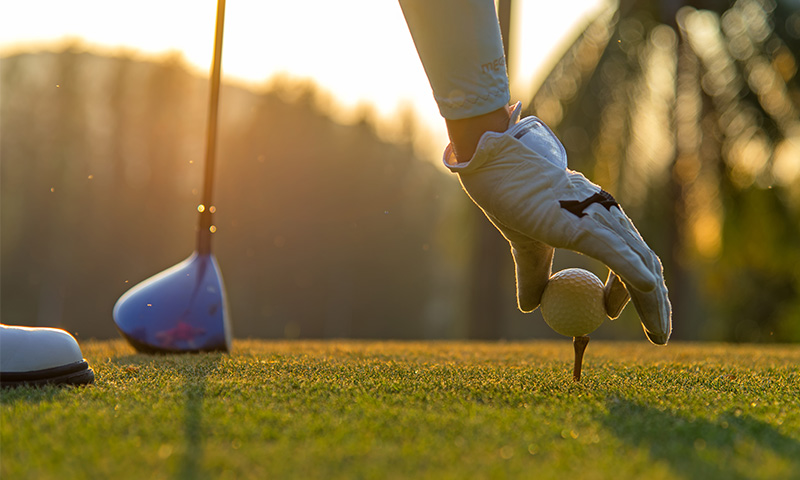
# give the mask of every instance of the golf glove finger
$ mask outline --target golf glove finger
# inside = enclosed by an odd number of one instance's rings
[[[588,215],[594,215],[597,222],[606,225],[621,237],[629,237],[632,247],[638,254],[649,270],[657,274],[660,280],[653,289],[647,290],[641,289],[636,285],[626,281],[625,277],[621,279],[627,288],[633,303],[640,317],[646,335],[651,342],[660,345],[666,344],[671,333],[671,307],[668,297],[667,288],[663,279],[663,270],[661,262],[657,255],[645,245],[632,223],[620,208],[612,208],[609,215],[598,215],[596,211]]]
[[[536,117],[528,117],[518,122],[520,107],[517,103],[508,129],[505,133],[487,132],[482,136],[475,153],[468,163],[458,163],[451,145],[444,152],[444,165],[457,174],[465,191],[506,237],[512,232],[553,247],[570,249],[600,260],[621,277],[630,293],[648,338],[655,344],[665,344],[671,332],[671,310],[660,261],[641,237],[633,224],[610,194],[588,180],[580,173],[566,168],[566,151],[550,129]],[[530,306],[534,301],[520,301],[520,305]]]

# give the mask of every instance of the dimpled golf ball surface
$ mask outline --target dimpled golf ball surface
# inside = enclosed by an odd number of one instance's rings
[[[599,278],[589,271],[577,268],[562,270],[551,276],[544,290],[541,302],[541,311],[545,321],[556,332],[566,336],[575,337],[589,334],[600,326],[606,318],[603,285]]]

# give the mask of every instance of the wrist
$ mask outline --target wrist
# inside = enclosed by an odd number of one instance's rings
[[[503,132],[508,129],[510,117],[510,111],[508,105],[504,107],[480,116],[454,120],[445,119],[451,144],[458,163],[463,163],[469,161],[474,154],[480,140],[484,133],[489,131],[498,132]]]

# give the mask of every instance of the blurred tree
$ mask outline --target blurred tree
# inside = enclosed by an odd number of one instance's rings
[[[377,137],[367,113],[358,125],[338,125],[319,109],[326,99],[314,84],[280,79],[260,93],[226,84],[221,95],[216,249],[230,299],[236,336],[282,337],[287,336],[322,337],[435,338],[458,336],[464,329],[456,308],[463,276],[460,258],[443,253],[451,224],[446,211],[461,194],[451,178],[414,155],[410,135],[413,115],[406,112],[398,135],[405,143],[389,143]],[[179,56],[171,55],[159,62],[138,61],[130,56],[101,57],[72,44],[63,51],[13,55],[0,60],[0,127],[1,263],[0,304],[3,322],[61,326],[81,335],[104,338],[116,335],[110,313],[115,301],[129,287],[191,254],[202,169],[208,80],[189,74]]]
[[[532,100],[530,110],[555,127],[569,152],[571,167],[583,171],[617,197],[663,261],[674,309],[675,338],[711,338],[740,341],[800,341],[800,173],[800,89],[797,74],[797,53],[800,49],[800,15],[790,1],[755,0],[642,2],[629,0],[601,12],[566,53]]]

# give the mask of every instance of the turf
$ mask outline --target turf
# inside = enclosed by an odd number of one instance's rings
[[[800,467],[800,347],[673,343],[665,349],[642,343],[591,342],[587,349],[582,382],[572,382],[572,346],[566,339],[560,342],[493,343],[238,341],[231,355],[140,356],[121,341],[83,343],[84,354],[96,370],[97,383],[87,388],[18,388],[0,393],[0,477],[4,479],[157,478],[289,478],[312,479],[398,478],[673,479],[798,479]]]

